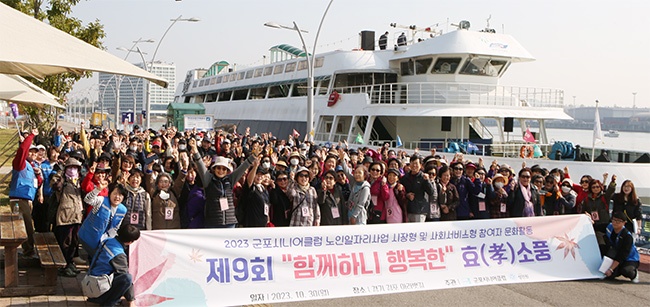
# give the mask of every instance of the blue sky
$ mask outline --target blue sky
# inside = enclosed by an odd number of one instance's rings
[[[551,0],[431,1],[409,0],[395,1],[373,0],[334,0],[323,26],[317,46],[317,53],[339,49],[358,48],[358,33],[362,30],[397,33],[402,30],[388,27],[390,23],[425,27],[437,24],[444,32],[453,30],[446,22],[470,21],[474,30],[485,28],[487,18],[491,15],[490,26],[500,32],[512,35],[536,58],[536,62],[513,65],[500,82],[504,85],[556,88],[565,90],[565,103],[571,105],[575,95],[577,105],[593,104],[597,98],[603,105],[632,106],[633,92],[637,92],[636,105],[650,108],[650,29],[645,21],[650,10],[650,1],[567,1]],[[177,83],[182,81],[187,70],[195,68],[208,68],[213,62],[224,60],[241,67],[260,64],[271,46],[283,43],[300,46],[300,41],[296,32],[263,27],[264,22],[273,21],[289,25],[294,21],[302,28],[310,31],[306,36],[307,44],[312,45],[319,21],[329,0],[183,0],[86,0],[75,7],[74,15],[85,22],[99,19],[104,25],[107,36],[104,41],[107,51],[121,57],[127,55],[117,47],[130,47],[137,38],[154,39],[155,43],[142,43],[138,46],[151,57],[158,42],[172,19],[181,15],[185,18],[194,17],[201,19],[198,23],[180,22],[174,25],[161,44],[156,60],[176,63],[177,68]],[[75,95],[86,95],[88,87],[97,81],[85,80],[75,86]],[[141,62],[137,54],[133,53],[127,58],[131,62]]]

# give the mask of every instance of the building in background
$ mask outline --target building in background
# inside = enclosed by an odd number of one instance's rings
[[[160,86],[143,79],[134,77],[120,76],[99,72],[99,97],[97,109],[101,109],[110,114],[115,114],[117,82],[121,83],[119,91],[120,112],[123,112],[135,109],[136,117],[139,117],[144,109],[146,99],[147,85],[150,84],[150,109],[153,116],[165,116],[167,111],[167,107],[169,103],[173,102],[175,89],[171,85],[175,84],[176,65],[157,61],[146,70],[169,81],[170,86],[166,89]],[[136,66],[144,69],[143,63],[136,64]]]

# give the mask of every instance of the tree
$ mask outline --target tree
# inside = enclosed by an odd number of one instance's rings
[[[98,48],[103,48],[102,40],[105,36],[104,27],[97,19],[84,26],[82,21],[72,16],[71,15],[73,7],[78,4],[81,0],[0,0],[0,1],[9,6],[33,17],[41,21],[46,21],[52,26],[84,41]],[[88,72],[82,75],[67,73],[59,74],[46,77],[41,81],[31,78],[27,78],[31,82],[53,94],[63,101],[63,99],[72,89],[73,84],[83,77],[88,77],[92,76],[92,72]],[[57,112],[36,108],[23,106],[20,111],[27,116],[27,125],[39,128],[40,131],[47,133],[51,128],[55,126],[57,118]]]

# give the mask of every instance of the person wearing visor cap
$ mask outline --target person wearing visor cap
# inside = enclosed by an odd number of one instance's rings
[[[255,159],[255,155],[249,156],[240,166],[233,170],[230,159],[220,156],[216,157],[209,170],[206,166],[199,153],[197,143],[190,143],[190,150],[191,157],[198,167],[197,176],[201,176],[201,181],[204,187],[206,200],[205,205],[205,215],[204,226],[207,228],[235,228],[238,222],[235,210],[233,195],[233,187],[238,182]]]

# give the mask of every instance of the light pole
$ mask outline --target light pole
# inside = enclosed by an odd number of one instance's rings
[[[150,62],[150,66],[145,62],[143,63],[145,68],[148,72],[152,72],[155,59],[159,48],[163,40],[172,27],[179,21],[196,22],[200,22],[200,19],[192,17],[183,19],[181,15],[174,19],[170,19],[172,22],[163,34],[156,47]],[[150,103],[150,86],[151,86],[149,81],[147,81],[146,90],[145,110],[146,116],[146,128],[150,128],[150,120],[151,116]]]
[[[115,97],[116,97],[115,119],[116,125],[116,130],[118,129],[121,119],[120,108],[119,103],[120,103],[119,99],[120,97],[121,83],[123,76],[121,75],[114,75],[115,78],[116,76],[116,89],[117,93]],[[116,48],[119,50],[126,50],[127,52],[126,56],[125,56],[124,60],[126,60],[131,52],[132,49],[136,47],[138,43],[143,42],[154,42],[153,40],[149,39],[145,39],[139,38],[138,40],[134,41],[133,42],[133,46],[129,49],[128,49],[121,47]]]
[[[636,107],[636,104],[635,104],[637,92],[634,92],[632,93],[633,97],[633,109],[637,108]]]
[[[307,60],[308,67],[307,90],[308,90],[307,97],[307,133],[309,140],[313,139],[314,135],[314,95],[313,91],[314,87],[314,60],[318,39],[324,19],[333,1],[334,0],[330,0],[323,14],[317,31],[315,36],[312,53],[310,55],[309,53],[303,37],[302,32],[308,33],[307,31],[301,30],[294,20],[293,27],[284,26],[273,22],[269,22],[265,23],[265,26],[274,28],[294,30],[299,34]]]
[[[139,47],[134,45],[136,49],[128,49],[124,47],[118,47],[117,49],[122,51],[126,51],[127,53],[127,57],[132,52],[138,52],[140,55],[143,61],[143,67],[146,71],[146,68],[144,67],[145,63],[145,62],[143,54],[147,54],[146,52],[142,52]],[[135,123],[137,116],[136,118],[137,102],[135,90],[133,90],[133,85],[131,81],[131,79],[127,79],[131,84],[131,85],[133,92],[133,103],[134,121]],[[149,39],[147,40],[141,40],[135,42],[154,42],[154,40]],[[143,79],[144,78],[139,78],[138,81],[138,85],[140,85]],[[144,99],[143,97],[143,101],[144,103]]]

